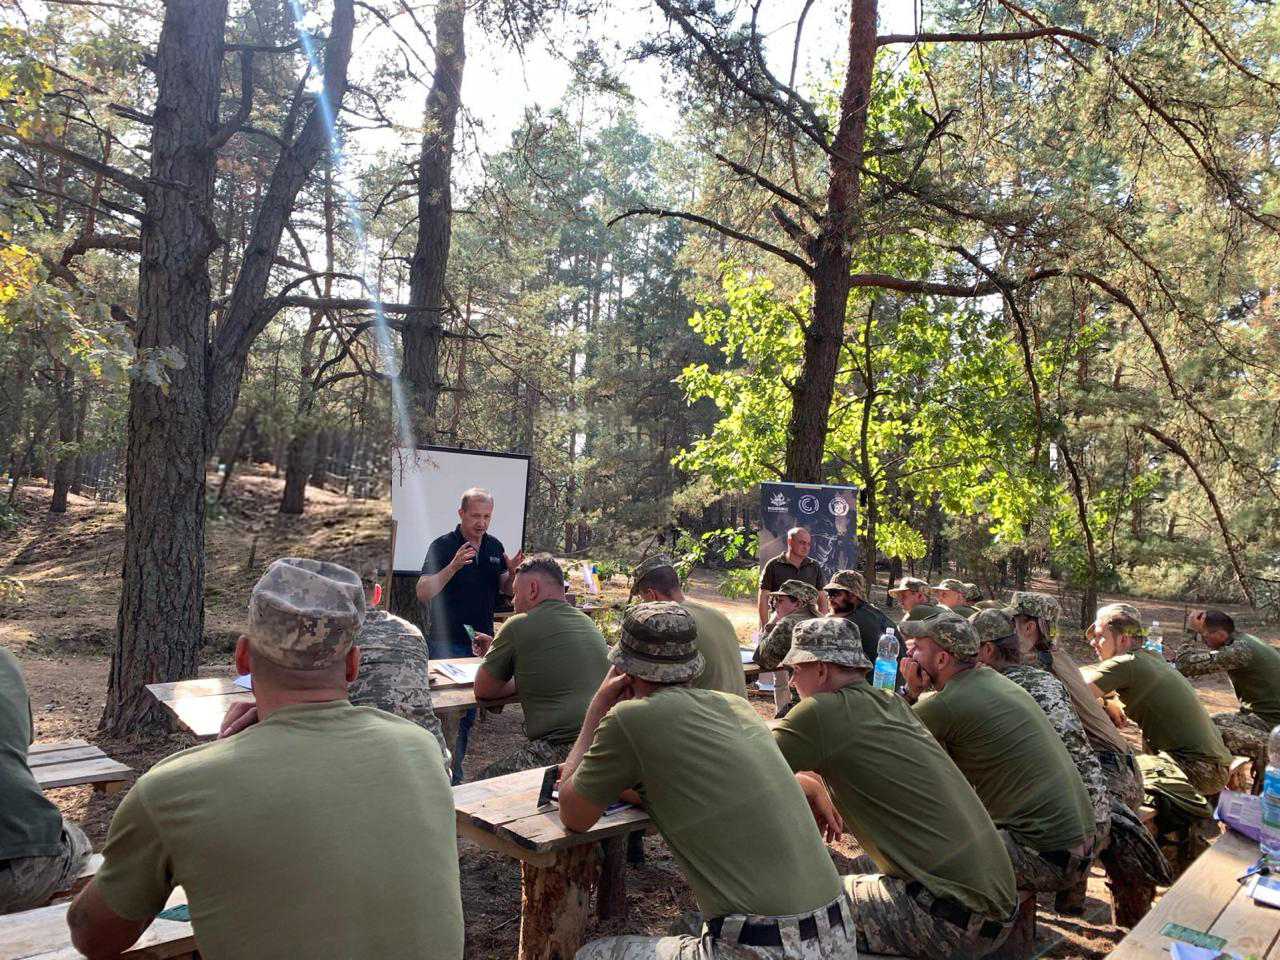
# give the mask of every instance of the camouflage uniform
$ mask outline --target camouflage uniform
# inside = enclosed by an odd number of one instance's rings
[[[792,632],[799,623],[817,616],[816,607],[817,591],[812,585],[796,580],[787,580],[774,594],[786,596],[802,604],[802,608],[781,618],[766,630],[759,643],[754,659],[765,670],[777,670],[780,662],[792,645]]]
[[[412,721],[432,734],[439,743],[447,766],[451,763],[439,719],[434,714],[429,686],[429,656],[425,640],[417,627],[405,620],[380,610],[372,610],[367,614],[357,640],[361,652],[357,678],[348,687],[348,697],[353,704],[374,707]]]
[[[511,754],[487,766],[475,778],[481,780],[521,771],[563,763],[567,758],[573,746],[573,742],[553,743],[543,738],[526,742]]]
[[[45,906],[54,895],[69,890],[92,851],[92,845],[80,828],[71,823],[63,821],[62,852],[53,856],[25,857],[8,859],[0,869],[0,914],[8,913]]]
[[[304,670],[324,669],[342,662],[355,641],[366,614],[363,588],[359,577],[351,570],[337,564],[305,558],[282,558],[274,560],[254,587],[249,604],[246,634],[253,653],[287,669]]]
[[[682,683],[695,679],[705,668],[705,659],[695,645],[696,627],[690,614],[678,603],[666,601],[636,604],[626,609],[616,642],[609,647],[607,657],[620,671],[660,684]]]
[[[1261,758],[1264,766],[1269,735],[1274,725],[1253,712],[1234,711],[1212,715],[1211,719],[1219,730],[1226,748],[1234,754],[1252,759]],[[1232,639],[1216,650],[1187,650],[1178,654],[1175,663],[1178,671],[1189,678],[1249,669],[1254,654],[1246,643],[1232,642],[1236,634],[1232,633]]]
[[[588,943],[575,953],[575,960],[855,960],[854,923],[846,897],[842,895],[831,906],[800,917],[761,917],[733,914],[714,920],[719,932],[713,933],[701,915],[695,912],[684,915],[674,923],[668,936],[658,937],[628,935],[608,937]],[[739,943],[738,939],[744,923],[775,924],[781,943],[777,945],[755,946]],[[810,920],[816,923],[815,936],[802,939],[800,923]],[[840,912],[840,923],[832,925],[828,910]]]

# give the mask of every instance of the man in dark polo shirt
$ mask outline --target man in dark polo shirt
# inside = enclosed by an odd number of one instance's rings
[[[828,613],[827,595],[821,591],[825,580],[820,565],[808,556],[811,546],[811,535],[804,527],[795,527],[787,532],[787,550],[764,564],[759,581],[758,604],[759,623],[762,628],[768,621],[770,616],[768,601],[770,593],[776,591],[788,580],[798,580],[812,585],[818,592],[819,611],[823,616]]]
[[[428,647],[433,660],[473,656],[472,643],[466,629],[469,625],[476,633],[492,635],[494,610],[497,594],[507,586],[515,568],[525,559],[522,550],[509,559],[500,541],[487,533],[494,506],[493,494],[481,488],[470,488],[462,494],[458,515],[460,522],[454,531],[437,538],[430,545],[416,589],[418,602],[431,604],[431,617]],[[460,783],[468,737],[476,716],[476,710],[469,710],[459,722],[448,716],[443,723],[446,743],[453,747],[453,783]]]

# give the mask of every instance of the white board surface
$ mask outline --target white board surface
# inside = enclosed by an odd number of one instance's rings
[[[391,493],[393,518],[397,524],[394,563],[395,573],[415,574],[420,572],[430,543],[436,538],[453,530],[459,522],[458,512],[462,492],[472,487],[483,487],[494,495],[494,508],[489,533],[501,541],[509,556],[514,556],[523,543],[529,461],[529,456],[496,452],[434,447],[402,448],[393,453]]]

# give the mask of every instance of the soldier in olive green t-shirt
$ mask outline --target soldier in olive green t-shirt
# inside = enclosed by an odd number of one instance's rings
[[[847,900],[802,791],[764,725],[746,699],[720,692],[689,687],[705,662],[695,646],[693,620],[682,606],[669,602],[637,604],[626,612],[618,641],[608,652],[614,665],[588,709],[582,732],[560,774],[560,818],[570,830],[588,830],[619,797],[642,803],[688,880],[704,922],[699,929],[665,938],[613,937],[588,944],[577,953],[577,960],[625,957],[722,956],[721,935],[732,951],[737,943],[753,944],[752,958],[853,958],[856,954]]]
[[[101,869],[66,913],[74,946],[88,956],[115,956],[132,944],[165,904],[174,886],[183,886],[199,955],[207,960],[275,960],[282,957],[365,960],[410,956],[424,960],[462,960],[463,925],[452,794],[437,740],[416,723],[346,701],[347,686],[357,674],[358,648],[353,645],[365,612],[361,580],[344,566],[289,557],[274,562],[253,589],[245,634],[236,641],[235,666],[252,677],[259,722],[233,736],[185,750],[158,763],[129,790],[112,818]]]
[[[1234,620],[1223,611],[1212,609],[1191,614],[1188,623],[1205,644],[1207,650],[1184,650],[1178,653],[1175,664],[1179,672],[1188,678],[1226,672],[1241,706],[1238,711],[1213,714],[1211,719],[1221,734],[1226,749],[1237,755],[1264,760],[1270,731],[1280,723],[1280,650],[1254,636],[1236,630]]]
[[[479,780],[560,762],[566,757],[580,729],[587,705],[608,668],[605,642],[590,617],[565,602],[562,569],[548,554],[527,557],[516,569],[511,588],[516,614],[507,620],[488,649],[477,673],[475,692],[479,699],[499,699],[518,694],[522,706],[527,742],[511,754],[482,770]],[[478,636],[478,645],[489,639]]]
[[[910,666],[905,660],[902,669],[909,693],[921,690],[921,674],[931,679],[938,692],[917,702],[915,712],[946,750],[974,788],[1004,838],[1020,888],[1052,893],[1072,886],[1087,873],[1093,858],[1094,816],[1087,791],[1063,743],[1035,701],[1022,688],[993,670],[976,667],[979,639],[971,623],[949,612],[920,621],[905,621],[899,626],[904,636],[914,640]]]
[[[854,864],[859,874],[844,878],[853,906],[860,951],[922,958],[983,956],[1001,944],[1017,904],[1014,874],[1003,841],[971,785],[903,699],[866,682],[871,663],[849,622],[834,618],[805,620],[793,633],[793,646],[782,662],[793,669],[792,682],[803,698],[774,729],[775,741],[803,786],[807,786],[806,770],[821,776],[846,827],[867,854]]]
[[[688,599],[682,591],[677,571],[671,561],[665,555],[656,555],[645,560],[632,572],[632,594],[644,602],[667,601],[679,603],[691,614],[697,629],[696,644],[706,663],[705,669],[691,684],[698,689],[718,690],[746,698],[747,692],[740,644],[732,623],[725,615],[710,607]]]
[[[1232,757],[1191,684],[1161,657],[1140,647],[1144,633],[1140,625],[1123,612],[1107,613],[1100,612],[1091,641],[1102,662],[1085,673],[1096,696],[1116,694],[1126,715],[1138,724],[1150,752],[1166,753],[1185,773],[1196,789],[1207,796],[1217,794],[1226,784]]]

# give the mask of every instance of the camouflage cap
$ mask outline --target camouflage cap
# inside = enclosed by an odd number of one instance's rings
[[[975,630],[981,643],[989,642],[994,643],[1014,635],[1015,627],[1010,613],[1004,609],[989,608],[980,610],[969,619]]]
[[[928,594],[931,588],[925,580],[913,577],[902,577],[897,586],[887,590],[888,594],[896,596],[908,592],[918,592],[924,594]]]
[[[816,618],[804,620],[793,629],[791,647],[780,663],[784,666],[807,662],[825,662],[856,669],[871,669],[872,665],[863,649],[860,633],[856,625],[842,617],[830,618]]]
[[[355,641],[365,617],[364,591],[359,576],[348,568],[333,563],[303,558],[280,558],[272,563],[254,587],[249,604],[247,634],[253,652],[282,667],[305,670],[326,668],[341,661]]]
[[[1013,613],[1053,622],[1058,618],[1061,608],[1057,598],[1040,592],[1013,592],[1008,608]]]
[[[770,592],[770,596],[785,596],[805,605],[817,602],[818,590],[810,584],[794,579],[788,579],[776,590]]]
[[[827,591],[834,591],[841,590],[846,591],[859,598],[865,600],[867,596],[865,577],[855,570],[838,570],[823,589]]]
[[[929,588],[934,591],[943,590],[948,590],[957,592],[963,595],[965,591],[965,584],[960,580],[953,578],[947,578],[940,581],[937,585]]]
[[[666,568],[675,569],[674,565],[670,558],[664,554],[657,554],[644,559],[631,573],[632,592],[634,593],[635,585],[646,576],[653,571]]]
[[[981,590],[976,583],[965,582],[963,593],[966,601],[973,602],[981,600]]]
[[[978,635],[971,623],[958,615],[949,612],[945,612],[922,620],[904,620],[898,627],[904,637],[913,638],[928,638],[958,660],[972,660],[976,658],[979,645]]]
[[[665,601],[636,604],[626,609],[617,641],[608,651],[609,660],[627,674],[657,683],[677,683],[695,679],[705,670],[705,659],[696,646],[697,629],[692,617],[680,604]]]
[[[1138,609],[1131,604],[1123,602],[1117,602],[1100,607],[1096,612],[1094,620],[1085,627],[1084,635],[1086,640],[1092,641],[1096,635],[1094,625],[1099,622],[1104,622],[1112,617],[1125,616],[1142,625],[1142,618]]]

